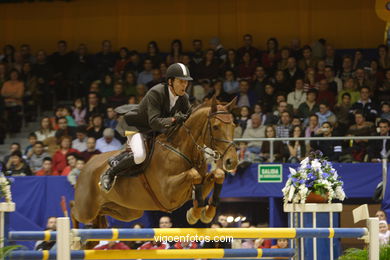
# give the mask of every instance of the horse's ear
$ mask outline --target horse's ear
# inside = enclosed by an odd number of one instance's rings
[[[236,96],[233,100],[226,105],[225,104],[225,108],[227,109],[227,111],[231,112],[235,107],[237,102],[237,98]]]
[[[211,100],[211,113],[213,113],[217,112],[217,104],[216,95],[213,95],[212,99]]]

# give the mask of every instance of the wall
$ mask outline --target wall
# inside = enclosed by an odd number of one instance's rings
[[[264,48],[266,39],[272,36],[277,37],[284,46],[293,38],[298,36],[305,44],[323,36],[338,48],[367,48],[374,47],[383,42],[383,32],[386,24],[375,15],[375,0],[328,0],[324,1],[306,0],[264,0],[260,1],[252,0],[127,0],[71,0],[71,2],[44,2],[9,4],[0,4],[0,46],[9,43],[18,45],[25,42],[31,44],[34,49],[41,48],[53,51],[58,39],[67,39],[71,48],[75,48],[79,43],[86,42],[92,51],[98,50],[102,39],[111,39],[115,48],[123,46],[144,51],[148,40],[156,40],[163,51],[167,51],[171,40],[175,38],[182,39],[185,47],[190,48],[191,40],[198,37],[206,42],[213,36],[219,36],[226,47],[240,47],[242,40],[242,34],[253,33],[256,46]]]

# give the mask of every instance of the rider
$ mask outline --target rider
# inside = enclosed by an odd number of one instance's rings
[[[188,69],[183,63],[176,63],[169,66],[167,70],[165,83],[160,83],[151,88],[142,100],[139,105],[127,107],[125,106],[119,107],[115,110],[123,113],[123,110],[127,110],[124,116],[122,124],[118,124],[120,132],[123,132],[123,123],[126,125],[125,130],[135,127],[138,132],[128,137],[128,143],[133,153],[125,151],[113,158],[109,159],[110,168],[102,175],[100,180],[103,190],[109,191],[116,176],[120,173],[136,164],[140,164],[146,159],[146,153],[142,133],[147,133],[154,132],[161,133],[165,132],[173,126],[181,123],[185,121],[190,109],[189,97],[186,91],[188,85],[188,81],[192,80]]]

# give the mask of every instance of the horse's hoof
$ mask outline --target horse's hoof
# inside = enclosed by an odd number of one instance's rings
[[[202,223],[209,224],[213,219],[215,215],[215,210],[216,209],[208,208],[211,206],[207,206],[205,207],[201,210],[201,214],[200,219]],[[207,216],[207,211],[210,210],[211,210],[213,214],[211,215],[213,216]]]
[[[191,225],[192,225],[196,224],[199,219],[194,216],[193,212],[193,208],[191,208],[187,211],[186,216],[187,222]]]

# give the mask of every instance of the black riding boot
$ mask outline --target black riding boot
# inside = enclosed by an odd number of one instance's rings
[[[109,191],[116,176],[125,171],[125,170],[130,168],[135,164],[133,154],[131,153],[126,152],[125,156],[121,156],[120,161],[113,166],[108,169],[105,173],[101,175],[100,182],[101,186],[105,191]],[[121,154],[116,157],[118,157],[123,154]]]

